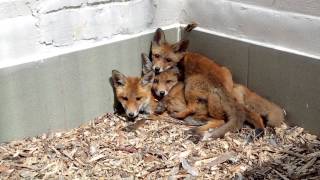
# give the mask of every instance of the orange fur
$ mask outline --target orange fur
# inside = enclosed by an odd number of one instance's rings
[[[274,103],[273,103],[253,92],[246,87],[242,85],[236,83],[233,89],[233,93],[239,103],[244,104],[246,108],[252,111],[257,113],[262,116],[266,117],[267,121],[267,125],[274,127],[279,127],[284,121],[284,112],[279,106]]]
[[[228,68],[220,66],[210,59],[197,53],[185,52],[189,41],[183,40],[174,44],[170,44],[166,42],[164,33],[158,28],[152,46],[152,50],[153,68],[158,74],[174,67],[181,66],[184,73],[184,83],[172,87],[172,96],[169,91],[166,104],[170,104],[172,108],[171,115],[176,118],[183,119],[190,115],[201,120],[209,121],[206,125],[197,128],[194,132],[201,134],[210,128],[217,128],[213,134],[213,137],[221,137],[228,131],[239,129],[245,120],[252,124],[257,128],[265,128],[261,117],[266,115],[271,117],[270,124],[276,124],[282,121],[279,113],[265,113],[271,109],[278,109],[263,101],[261,97],[257,98],[250,93],[252,91],[243,91],[236,86],[233,82],[231,73]],[[259,110],[253,108],[256,104],[260,104]],[[185,96],[185,104],[181,97]],[[179,103],[183,105],[174,106]],[[228,123],[221,123],[226,121],[227,119]],[[183,86],[184,88],[182,93]]]
[[[179,62],[183,59],[182,64],[184,75],[185,90],[184,91],[185,99],[187,103],[187,108],[183,111],[172,113],[171,115],[176,118],[183,119],[191,115],[197,116],[208,121],[214,121],[219,120],[220,122],[227,118],[228,122],[216,130],[215,137],[220,137],[230,130],[239,129],[247,117],[248,118],[256,118],[248,121],[256,122],[256,121],[260,123],[253,123],[260,128],[264,128],[261,117],[257,116],[250,116],[250,115],[243,105],[240,104],[233,98],[232,93],[233,84],[231,72],[226,68],[220,66],[209,59],[198,54],[186,52],[185,51],[188,45],[188,41],[181,41],[172,45],[166,42],[164,34],[161,30],[158,29],[155,36],[152,47],[153,69],[158,73],[177,66]],[[206,126],[197,128],[196,132],[202,134],[204,129],[210,128],[216,128],[215,123],[209,123]]]
[[[113,84],[115,88],[116,97],[121,104],[125,111],[127,116],[130,118],[134,118],[138,116],[141,111],[147,114],[150,114],[154,112],[157,106],[157,102],[151,93],[151,89],[154,76],[153,71],[147,74],[140,78],[138,77],[127,77],[119,72],[113,69],[112,76]]]

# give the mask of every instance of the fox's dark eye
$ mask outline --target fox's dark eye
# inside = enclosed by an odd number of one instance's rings
[[[155,58],[159,58],[161,56],[158,54],[154,54]]]
[[[128,101],[128,98],[126,97],[122,97],[123,100]]]
[[[171,58],[167,58],[165,59],[167,62],[171,62],[173,60]]]
[[[154,83],[158,84],[159,82],[159,80],[158,79],[154,79]]]
[[[137,102],[138,101],[141,100],[142,97],[136,97]]]
[[[171,80],[167,80],[166,83],[168,84],[174,82]]]

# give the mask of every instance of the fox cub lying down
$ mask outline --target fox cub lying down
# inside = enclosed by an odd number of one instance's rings
[[[128,77],[116,70],[112,70],[112,80],[115,91],[116,97],[123,107],[128,118],[134,119],[140,114],[138,113],[152,114],[155,110],[157,106],[157,102],[152,94],[151,89],[153,82],[154,77],[154,73],[150,72],[140,78],[138,77]]]
[[[133,118],[137,116],[140,112],[144,111],[150,114],[166,112],[172,117],[183,120],[191,119],[202,123],[202,126],[194,128],[190,131],[196,136],[202,136],[209,128],[214,128],[212,135],[213,138],[218,138],[224,136],[225,132],[237,130],[242,127],[243,123],[246,121],[253,125],[257,130],[263,130],[266,124],[273,127],[281,125],[284,120],[284,112],[279,106],[273,103],[253,92],[244,86],[233,82],[232,75],[229,69],[219,65],[212,60],[200,54],[190,52],[186,51],[189,41],[185,39],[173,44],[171,44],[166,41],[164,32],[158,27],[155,34],[152,42],[151,55],[151,60],[145,55],[143,55],[143,78],[126,77],[117,71],[113,71],[113,79],[117,97],[125,110],[128,117]],[[158,104],[155,99],[159,100]]]

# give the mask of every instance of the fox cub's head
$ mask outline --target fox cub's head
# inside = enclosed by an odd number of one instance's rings
[[[179,70],[177,67],[173,67],[171,68],[166,70],[159,73],[155,75],[152,87],[152,90],[157,97],[162,98],[167,95],[172,88],[178,83],[180,74]],[[147,74],[148,72],[152,71],[152,63],[150,59],[144,54],[142,54],[143,63],[143,74]]]
[[[166,70],[155,76],[153,83],[152,89],[155,94],[159,97],[161,98],[167,95],[174,86],[178,83],[179,79],[179,71],[177,67],[173,67],[173,68]]]
[[[152,44],[152,50],[151,48],[152,53],[152,57],[153,65],[152,67],[156,74],[171,68],[177,65],[177,64],[183,57],[184,53],[186,50],[188,46],[189,42],[188,40],[183,40],[174,44],[170,44],[166,41],[165,36],[165,35],[162,29],[158,28],[155,33],[154,38]]]
[[[139,112],[147,111],[150,107],[150,101],[151,103],[153,97],[152,94],[151,90],[154,77],[154,73],[150,72],[146,74],[142,77],[141,78],[135,77],[127,77],[118,71],[113,69],[112,74],[112,79],[115,90],[116,96],[118,100],[121,104],[125,110],[126,114],[129,118],[134,118],[138,116]]]

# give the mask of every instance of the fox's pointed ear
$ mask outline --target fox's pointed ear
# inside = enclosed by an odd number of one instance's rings
[[[116,87],[120,86],[124,86],[126,82],[127,78],[127,77],[118,71],[116,70],[112,70],[112,77],[113,85]]]
[[[149,72],[142,77],[141,80],[141,84],[144,86],[150,84],[152,84],[154,79],[154,75],[155,76],[153,71]]]
[[[162,29],[160,28],[158,28],[155,33],[153,40],[153,43],[157,43],[155,44],[160,45],[165,42],[166,42],[165,35]]]
[[[142,71],[143,75],[147,74],[148,72],[152,71],[152,66],[153,66],[152,62],[149,58],[145,53],[143,53],[141,54],[142,58]]]
[[[187,47],[188,49],[189,41],[187,40],[183,40],[177,43],[172,46],[175,52],[182,52],[186,51]]]

